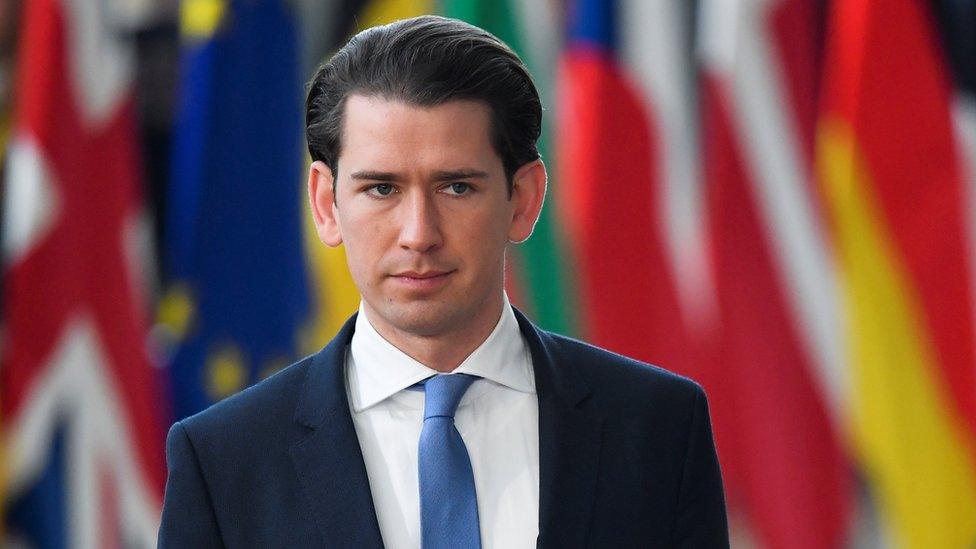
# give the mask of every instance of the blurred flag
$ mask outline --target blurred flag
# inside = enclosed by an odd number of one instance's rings
[[[0,384],[6,471],[7,529],[0,545],[50,547],[149,547],[155,543],[165,472],[163,460],[164,410],[158,376],[147,355],[144,290],[138,256],[146,247],[140,209],[138,153],[132,96],[133,53],[101,1],[28,0],[23,7],[16,111],[6,176],[3,237],[3,317],[5,321]]]
[[[647,24],[659,23],[661,28],[643,30],[648,36],[662,30],[665,36],[673,35],[673,12],[662,3],[579,0],[569,4],[567,44],[560,63],[558,107],[559,164],[557,174],[563,217],[572,252],[579,290],[578,309],[581,335],[587,340],[620,353],[684,372],[688,362],[684,316],[680,307],[664,219],[665,181],[674,158],[667,154],[679,145],[668,140],[674,136],[662,123],[661,104],[653,89],[640,86],[638,63],[663,52],[648,48],[628,57],[637,45],[622,41],[637,38],[621,30],[621,25],[637,16],[635,10],[654,7],[662,17],[640,19]]]
[[[835,2],[831,15],[823,101],[818,130],[818,161],[840,262],[841,281],[848,319],[847,354],[852,382],[851,428],[859,459],[895,544],[908,547],[970,547],[976,544],[976,377],[969,235],[960,143],[956,143],[952,127],[950,77],[937,43],[928,4],[908,0]]]
[[[362,5],[360,17],[356,18],[356,32],[374,26],[387,24],[399,20],[433,12],[437,6],[436,0],[351,0]],[[340,45],[344,44],[346,40],[342,40]]]
[[[952,112],[958,151],[961,156],[961,174],[965,196],[964,217],[967,221],[967,236],[970,247],[969,263],[972,288],[976,288],[976,216],[976,0],[934,0],[932,4],[940,26],[940,35],[947,60],[951,68],[955,89],[952,95]]]
[[[821,548],[846,544],[852,484],[844,452],[840,421],[844,409],[843,370],[834,275],[812,177],[813,126],[816,112],[817,70],[816,1],[704,0],[701,6],[699,54],[702,61],[702,144],[709,244],[718,308],[714,355],[699,375],[712,400],[717,442],[731,497],[745,512],[758,540],[768,547]]]
[[[176,418],[185,417],[257,381],[295,360],[300,355],[300,329],[309,317],[309,293],[301,227],[305,202],[302,167],[302,80],[295,15],[290,2],[283,0],[184,0],[181,11],[181,25],[184,42],[170,194],[167,209],[166,275],[169,290],[159,309],[159,320],[175,336],[177,347],[170,364]]]

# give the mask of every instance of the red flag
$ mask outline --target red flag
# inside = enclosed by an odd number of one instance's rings
[[[563,55],[559,86],[559,192],[577,266],[581,332],[586,339],[614,351],[679,371],[686,371],[685,327],[666,242],[666,228],[661,215],[664,178],[662,138],[658,120],[634,77],[628,74],[617,40],[617,4],[592,0],[581,0],[573,4],[568,46]]]
[[[702,377],[712,399],[717,443],[732,497],[743,506],[759,538],[769,547],[839,547],[845,544],[851,486],[835,417],[840,414],[841,355],[831,264],[810,179],[816,75],[813,3],[801,0],[773,3],[744,0],[728,2],[715,0],[702,4],[702,55],[704,63],[702,109],[707,218],[717,298],[716,355]]]

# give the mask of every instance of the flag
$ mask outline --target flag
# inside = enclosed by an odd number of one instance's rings
[[[667,162],[666,134],[652,90],[642,88],[624,60],[628,45],[621,41],[627,35],[619,27],[631,15],[623,9],[640,9],[640,3],[579,0],[569,5],[567,42],[559,65],[557,178],[562,216],[578,287],[577,302],[581,337],[602,347],[682,372],[687,367],[686,327],[678,296],[663,217]]]
[[[132,94],[133,52],[102,1],[30,0],[24,3],[14,123],[5,178],[3,244],[3,300],[4,337],[0,362],[0,415],[3,419],[6,525],[4,545],[25,544],[42,547],[89,547],[152,546],[155,542],[165,474],[163,447],[165,410],[159,377],[147,351],[144,285],[137,256],[144,247],[134,109]]]
[[[976,57],[976,0],[938,0],[932,3],[939,26],[942,47],[953,78],[954,89],[951,95],[951,110],[958,152],[961,156],[961,175],[965,200],[964,212],[970,212],[964,218],[966,222],[966,235],[969,246],[969,261],[971,277],[971,287],[976,287],[976,214],[976,65],[973,61]]]
[[[310,320],[309,289],[301,226],[305,202],[302,168],[302,80],[295,16],[290,2],[279,0],[232,1],[216,0],[184,0],[181,10],[183,48],[166,233],[165,274],[169,290],[159,309],[159,319],[173,337],[175,349],[169,364],[176,418],[185,417],[277,371],[301,356],[302,327]]]
[[[702,60],[701,121],[707,229],[717,313],[713,332],[714,354],[701,371],[701,378],[711,397],[716,438],[732,502],[743,510],[758,540],[771,548],[840,547],[846,542],[853,490],[842,438],[844,379],[833,263],[812,178],[813,134],[818,76],[815,2],[806,1],[706,0],[701,4],[699,54]]]
[[[846,354],[851,374],[851,431],[857,455],[892,540],[905,547],[968,547],[976,543],[976,384],[970,243],[967,229],[972,213],[967,208],[962,149],[953,132],[951,80],[926,4],[907,0],[835,2],[830,15],[822,105],[818,123],[818,167],[838,254],[847,321]]]

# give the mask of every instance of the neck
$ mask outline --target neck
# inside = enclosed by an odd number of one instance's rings
[[[367,314],[367,318],[378,334],[408,356],[430,368],[440,372],[452,372],[476,349],[487,339],[499,321],[504,303],[503,296],[488,301],[477,316],[457,326],[450,326],[445,330],[431,334],[418,334],[398,329],[394,326],[381,322],[374,322],[375,314]],[[369,313],[367,304],[365,312]]]

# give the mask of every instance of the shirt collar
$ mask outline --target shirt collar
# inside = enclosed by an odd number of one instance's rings
[[[439,373],[410,357],[382,337],[372,326],[361,303],[350,348],[351,364],[348,380],[353,409],[360,412],[425,379]],[[505,294],[502,312],[496,326],[484,342],[471,353],[453,372],[474,375],[521,392],[535,393],[535,383],[529,349],[524,340],[508,298]]]

